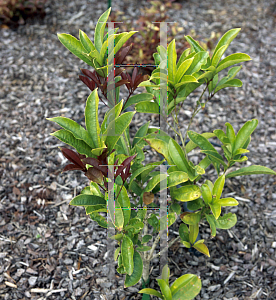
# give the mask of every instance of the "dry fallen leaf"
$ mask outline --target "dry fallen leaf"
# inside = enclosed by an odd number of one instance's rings
[[[149,204],[153,202],[154,200],[154,194],[150,192],[145,192],[143,195],[143,200],[144,204],[148,205]]]

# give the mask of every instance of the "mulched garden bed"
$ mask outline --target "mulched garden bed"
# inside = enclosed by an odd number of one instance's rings
[[[141,295],[136,296],[141,287],[123,288],[124,277],[116,273],[116,283],[110,283],[107,278],[110,266],[107,262],[106,245],[106,231],[86,216],[83,208],[71,207],[67,203],[89,183],[80,172],[61,173],[66,161],[57,146],[65,146],[49,134],[60,128],[52,122],[46,121],[46,117],[65,116],[83,124],[84,107],[89,91],[78,78],[79,69],[88,67],[66,50],[57,38],[56,33],[69,33],[77,37],[80,28],[92,38],[98,17],[107,9],[107,1],[83,0],[59,1],[49,0],[47,6],[45,20],[29,21],[15,30],[4,27],[0,31],[1,82],[0,90],[0,297],[6,300],[41,299],[121,299],[141,299]],[[251,0],[219,1],[177,1],[183,5],[179,11],[168,9],[169,21],[177,21],[184,31],[177,35],[184,43],[183,35],[195,30],[199,40],[210,37],[212,31],[222,33],[236,27],[242,27],[241,31],[226,53],[243,52],[249,54],[253,60],[244,64],[239,77],[244,83],[243,88],[221,91],[195,120],[191,129],[200,133],[225,128],[225,122],[231,122],[236,132],[248,119],[257,118],[260,122],[252,137],[248,161],[244,165],[257,164],[276,169],[275,156],[276,145],[275,102],[276,33],[275,26],[275,4],[273,0],[263,1]],[[186,272],[200,275],[203,287],[196,299],[276,299],[276,177],[267,175],[259,175],[227,179],[224,194],[236,198],[240,203],[237,207],[223,209],[224,213],[231,211],[237,213],[238,223],[230,230],[219,230],[216,238],[210,240],[210,231],[207,225],[201,224],[201,237],[206,239],[211,258],[192,254],[178,242],[169,249],[169,265],[173,280]],[[121,10],[129,19],[138,19],[140,6],[149,6],[149,2],[144,1],[112,1],[112,10]],[[194,106],[197,95],[193,95],[186,102],[180,113],[180,120],[185,128]],[[138,114],[134,116],[131,132],[135,132],[145,121],[151,120],[158,126],[158,117]],[[178,234],[179,219],[170,229],[169,239],[175,238]],[[152,278],[159,277],[159,259],[152,263]],[[215,179],[215,171],[209,168],[211,179]],[[155,279],[149,286],[159,289]],[[106,109],[101,106],[100,122]],[[122,97],[126,97],[126,90],[122,90]],[[191,153],[196,161],[197,152]]]

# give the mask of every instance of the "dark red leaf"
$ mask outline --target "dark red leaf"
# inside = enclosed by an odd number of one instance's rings
[[[115,71],[115,77],[119,76],[124,70],[123,68],[116,68]]]
[[[100,161],[94,158],[88,157],[89,158],[85,158],[81,161],[83,161],[83,163],[88,164],[94,167],[103,173],[104,176],[107,177],[107,166],[103,166]]]
[[[141,76],[140,74],[141,78],[140,76],[135,83],[134,88],[135,90],[139,84],[144,81],[147,81],[149,79],[149,75],[145,75]]]
[[[82,162],[78,154],[78,153],[75,152],[71,150],[66,148],[61,148],[60,146],[60,150],[61,150],[63,155],[70,161],[77,166],[84,170],[85,170],[85,166]]]
[[[115,178],[120,175],[123,170],[129,165],[130,165],[132,160],[137,156],[137,152],[136,154],[127,158],[122,162],[121,166],[119,166],[116,172]]]
[[[132,74],[132,85],[133,87],[138,73],[138,67],[135,67]]]
[[[86,175],[88,179],[99,184],[101,184],[103,181],[103,176],[102,172],[93,167],[94,168],[90,168],[85,172],[85,176]]]
[[[117,87],[127,83],[129,83],[129,81],[127,80],[122,79],[120,80],[116,83],[115,84],[115,88],[117,88]]]
[[[122,49],[120,54],[119,56],[118,52],[116,53],[115,58],[115,64],[117,65],[122,64],[122,63],[124,60],[126,56],[131,49],[132,47],[132,43],[131,45]]]
[[[131,86],[130,83],[127,83],[125,84],[128,90],[130,91],[131,90]],[[127,76],[123,73],[122,72],[121,77],[125,80],[127,80]]]
[[[95,72],[96,71],[92,72],[86,69],[81,69],[82,73],[86,76],[90,78],[99,86],[101,85],[101,83],[95,74],[99,75]]]
[[[95,85],[94,81],[92,81],[87,77],[80,75],[79,76],[80,80],[92,91],[95,89]]]
[[[82,170],[82,171],[84,170],[80,167],[74,164],[69,164],[65,166],[63,170],[63,172],[75,170]]]

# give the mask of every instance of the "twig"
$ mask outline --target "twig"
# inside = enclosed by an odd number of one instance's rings
[[[168,246],[163,249],[158,253],[154,255],[153,255],[151,259],[153,259],[157,257],[163,253],[169,248],[177,241],[180,240],[180,236],[176,238],[169,243]],[[152,248],[153,250],[156,248]]]

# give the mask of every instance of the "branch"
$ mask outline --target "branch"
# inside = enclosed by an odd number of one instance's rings
[[[180,240],[180,236],[176,238],[169,243],[168,246],[163,249],[158,253],[152,256],[151,259],[151,260],[161,255],[162,254],[169,248],[177,241]]]

